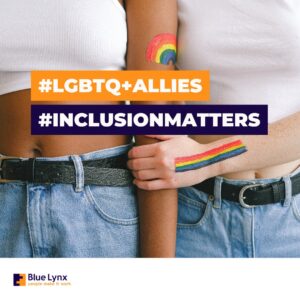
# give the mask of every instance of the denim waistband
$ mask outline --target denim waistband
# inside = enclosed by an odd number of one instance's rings
[[[214,199],[215,197],[214,206],[215,208],[219,208],[221,207],[222,195],[222,187],[223,183],[227,183],[232,185],[243,186],[257,184],[265,185],[274,183],[279,181],[283,181],[285,184],[285,195],[284,206],[288,206],[291,202],[293,196],[292,195],[292,187],[291,178],[296,175],[300,173],[300,168],[299,166],[296,170],[284,176],[276,177],[272,178],[248,180],[242,180],[228,179],[224,177],[220,176],[215,177],[214,190]]]
[[[128,144],[124,145],[111,148],[104,149],[91,152],[84,153],[79,155],[75,155],[77,156],[83,161],[96,159],[107,158],[124,154],[127,152],[131,149],[133,144]],[[73,155],[64,155],[66,156],[48,157],[36,157],[36,160],[43,161],[70,161]],[[5,157],[5,155],[1,154],[0,153],[0,157]],[[20,159],[26,159],[28,158],[24,158],[20,157]]]
[[[85,179],[84,170],[83,166],[82,161],[98,159],[107,158],[121,155],[126,153],[129,151],[133,144],[129,144],[100,150],[86,153],[79,155],[70,155],[54,157],[37,157],[35,161],[73,161],[76,175],[76,182],[74,188],[77,193],[83,191],[85,184]],[[123,172],[130,172],[126,170],[121,170],[116,173],[116,177],[124,176]],[[23,158],[19,158],[25,160],[29,158]],[[0,154],[0,157],[6,157]]]

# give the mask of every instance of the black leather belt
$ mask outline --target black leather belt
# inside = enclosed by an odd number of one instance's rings
[[[283,201],[285,198],[285,184],[282,180],[277,182],[268,184],[250,184],[242,186],[232,185],[223,181],[221,189],[221,195],[222,199],[224,199],[235,202],[240,203],[243,207],[248,208],[254,207],[260,205],[264,205],[277,203]],[[214,188],[215,180],[216,179],[212,178],[194,186],[193,187],[208,194],[214,195]],[[300,174],[291,178],[292,188],[292,196],[296,195],[300,193]]]
[[[27,159],[12,158],[0,157],[0,179],[7,180],[12,180],[23,181],[31,183],[51,183],[74,184],[76,183],[76,175],[73,161],[45,161],[33,158]],[[133,179],[131,173],[127,168],[127,154],[124,155],[101,159],[82,161],[84,173],[84,182],[88,185],[115,186],[127,186],[131,184]]]

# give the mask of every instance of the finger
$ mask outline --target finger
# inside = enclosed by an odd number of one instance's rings
[[[161,179],[149,181],[144,181],[136,179],[132,182],[139,188],[145,190],[157,190],[172,189],[177,188],[176,185],[176,181],[173,179],[167,179],[163,180]]]
[[[134,147],[128,152],[128,156],[130,159],[137,158],[142,158],[151,157],[155,155],[158,143],[154,144],[139,146]]]
[[[134,177],[139,180],[145,181],[146,180],[165,179],[172,179],[170,178],[174,177],[175,173],[170,171],[158,169],[154,169],[150,170],[132,171]]]
[[[156,164],[156,160],[152,157],[148,158],[146,158],[130,159],[127,163],[128,168],[131,170],[137,171],[140,170],[154,169]]]
[[[147,137],[156,139],[161,140],[163,141],[168,140],[175,138],[182,137],[182,135],[144,135]]]

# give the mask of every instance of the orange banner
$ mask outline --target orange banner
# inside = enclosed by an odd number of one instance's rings
[[[151,101],[155,102],[168,101],[208,101],[210,97],[210,84],[208,71],[31,71],[31,101],[100,101]]]

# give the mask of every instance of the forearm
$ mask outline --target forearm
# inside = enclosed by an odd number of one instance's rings
[[[176,241],[177,208],[177,197],[176,190],[164,190],[151,192],[140,190],[138,191],[140,222],[140,253],[142,257],[175,257]]]
[[[174,257],[176,248],[176,238],[177,216],[177,194],[176,190],[169,190],[151,191],[138,190],[139,211],[140,219],[140,253],[142,257]]]
[[[128,45],[127,62],[127,66],[128,70],[174,70],[174,65],[171,63],[149,59],[148,55],[151,43],[158,36],[166,34],[171,35],[175,37],[177,32],[177,9],[176,0],[127,0]],[[138,190],[138,195],[140,219],[140,228],[141,256],[146,257],[174,257],[175,253],[177,216],[177,190],[168,190],[151,192]],[[143,145],[151,143],[157,143],[158,141],[141,136],[137,136],[135,142],[139,145]],[[138,102],[138,104],[147,104]]]
[[[176,241],[177,215],[177,190],[171,190],[147,191],[138,189],[138,198],[140,221],[140,249],[142,257],[175,257]],[[142,145],[159,142],[157,140],[146,138],[142,136],[138,136],[136,139],[137,144]]]
[[[248,151],[241,155],[221,162],[214,166],[209,167],[209,173],[213,176],[228,173],[252,170],[256,170],[277,165],[283,164],[300,159],[300,112],[283,119],[269,126],[269,134],[266,136],[259,136],[255,135],[251,136],[235,136],[217,141],[218,142],[211,143],[207,145],[210,149],[234,140],[241,140],[246,146]]]

